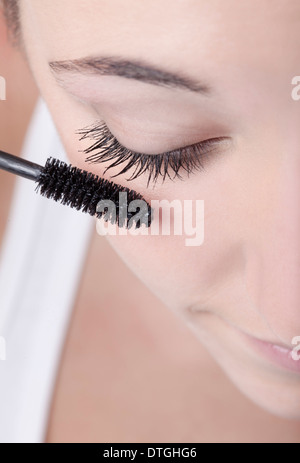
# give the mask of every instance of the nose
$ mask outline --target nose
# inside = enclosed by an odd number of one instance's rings
[[[267,203],[269,207],[263,208],[263,214],[259,217],[255,245],[249,250],[246,275],[247,290],[254,305],[273,334],[270,339],[280,341],[292,348],[292,339],[296,336],[300,336],[300,137],[295,138],[295,131],[293,137],[289,137],[279,161],[278,172],[275,181],[269,182],[265,192],[267,196],[271,193],[271,201]]]

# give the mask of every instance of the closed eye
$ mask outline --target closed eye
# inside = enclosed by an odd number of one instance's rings
[[[228,137],[224,137],[212,138],[198,143],[158,154],[148,154],[140,153],[130,150],[122,145],[111,132],[104,122],[99,121],[94,124],[85,128],[81,129],[76,132],[80,136],[80,140],[88,139],[93,141],[90,147],[80,151],[88,155],[85,162],[94,163],[113,161],[109,166],[105,168],[104,174],[110,169],[120,165],[123,168],[111,178],[121,175],[132,169],[134,169],[127,181],[131,181],[144,174],[148,174],[147,188],[151,182],[156,183],[160,177],[164,183],[167,177],[172,181],[176,179],[184,180],[181,174],[185,172],[188,176],[196,171],[204,170],[204,162],[208,155],[215,151],[219,143]]]

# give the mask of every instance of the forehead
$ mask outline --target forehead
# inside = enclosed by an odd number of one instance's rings
[[[154,56],[157,62],[166,64],[171,61],[190,68],[193,62],[197,67],[200,61],[207,66],[217,63],[258,63],[266,65],[279,58],[283,59],[299,48],[300,32],[300,2],[296,0],[254,0],[249,1],[233,0],[140,0],[63,0],[22,0],[22,9],[25,16],[32,19],[32,24],[45,44],[49,59],[60,59],[83,56],[95,53],[117,53],[132,57]]]

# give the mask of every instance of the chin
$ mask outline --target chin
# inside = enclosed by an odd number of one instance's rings
[[[223,322],[207,315],[204,327],[203,317],[200,325],[188,324],[192,329],[200,341],[211,355],[227,376],[241,393],[249,399],[254,407],[257,406],[273,415],[290,420],[300,420],[300,374],[275,366],[262,357],[251,351],[245,343],[241,342],[241,337],[236,331],[224,326]]]
[[[291,374],[288,372],[281,372],[274,370],[272,366],[268,366],[261,364],[256,365],[246,359],[243,363],[237,362],[233,359],[220,361],[220,357],[216,358],[214,355],[216,361],[222,368],[225,373],[243,395],[247,397],[254,405],[259,407],[269,413],[278,417],[290,420],[300,420],[300,379],[299,375]]]

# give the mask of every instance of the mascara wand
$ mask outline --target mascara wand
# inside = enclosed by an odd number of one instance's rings
[[[137,229],[144,223],[148,228],[151,224],[151,207],[140,194],[123,186],[114,183],[86,171],[67,164],[65,162],[52,158],[48,158],[44,167],[16,156],[7,153],[0,150],[0,169],[36,182],[36,191],[42,195],[75,209],[99,218],[103,217],[105,221],[109,221],[115,223],[119,226],[129,228],[134,224]],[[102,200],[109,200],[113,202],[115,206],[115,213],[111,213],[107,210],[102,211],[97,208],[98,203]],[[143,208],[138,206],[138,211],[133,212],[129,212],[127,205],[133,200],[139,200],[143,201]],[[127,200],[125,205],[119,201],[119,192],[127,193]]]

